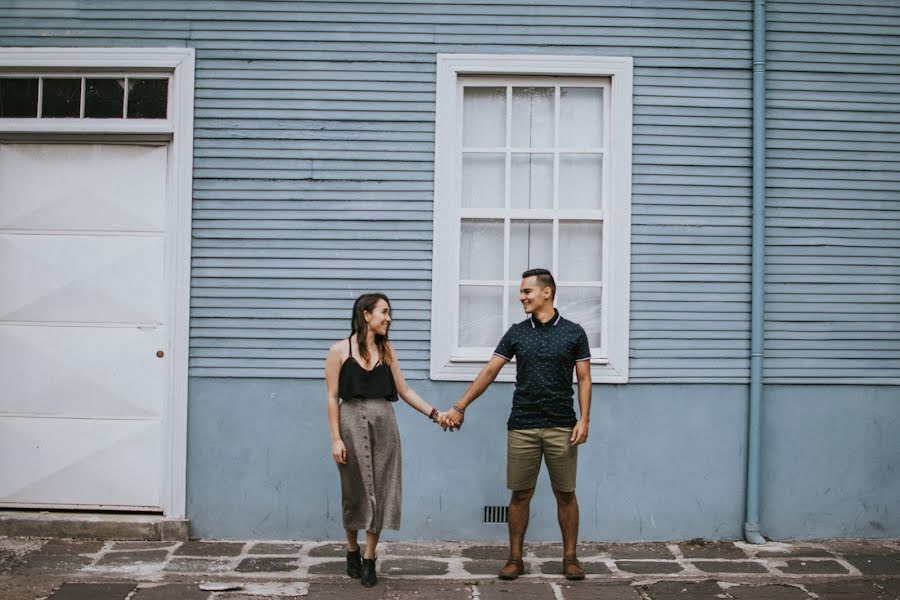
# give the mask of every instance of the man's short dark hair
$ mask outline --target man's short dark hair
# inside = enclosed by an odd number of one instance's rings
[[[522,273],[522,278],[524,279],[532,276],[537,278],[538,283],[542,289],[547,287],[551,287],[551,297],[555,299],[556,288],[556,284],[553,276],[549,270],[540,268],[528,270]]]

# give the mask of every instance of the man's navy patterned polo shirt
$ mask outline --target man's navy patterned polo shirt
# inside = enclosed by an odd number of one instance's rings
[[[494,354],[508,361],[515,357],[517,364],[516,383],[511,413],[507,424],[509,430],[554,427],[574,427],[577,421],[573,407],[573,370],[576,362],[591,359],[588,340],[584,330],[579,324],[563,319],[556,310],[554,317],[546,323],[541,323],[533,317],[511,326],[499,343]]]

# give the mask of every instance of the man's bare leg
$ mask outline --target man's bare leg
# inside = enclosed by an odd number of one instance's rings
[[[554,494],[556,498],[558,511],[558,519],[562,535],[564,550],[564,558],[568,559],[572,559],[576,558],[576,548],[578,535],[579,521],[579,509],[575,492],[560,492],[554,489]]]
[[[523,552],[524,537],[528,526],[530,510],[530,501],[534,494],[535,488],[513,491],[508,511],[508,526],[510,542],[510,551],[509,558],[512,560],[522,560]]]
[[[500,579],[508,580],[515,579],[520,575],[524,574],[524,564],[522,560],[524,540],[529,518],[530,501],[534,493],[534,488],[524,490],[513,491],[508,511],[508,525],[510,540],[510,546],[509,559],[498,575]]]

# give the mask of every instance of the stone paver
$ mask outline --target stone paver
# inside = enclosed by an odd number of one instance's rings
[[[621,584],[599,584],[595,585],[591,583],[580,582],[573,584],[565,584],[560,586],[564,600],[641,600],[640,594],[633,586]]]
[[[278,543],[256,543],[249,549],[248,554],[257,555],[298,555],[302,548],[302,544]]]
[[[851,554],[845,555],[845,559],[865,575],[894,575],[900,572],[900,553],[894,553],[890,554]]]
[[[461,582],[426,582],[419,580],[390,579],[384,580],[385,592],[384,597],[393,600],[470,600],[471,594],[469,587]]]
[[[616,544],[607,544],[602,547],[603,551],[608,553],[614,559],[674,559],[675,557],[665,543],[656,543]]]
[[[537,583],[518,581],[507,582],[497,580],[478,585],[480,600],[555,600],[555,595],[552,588],[547,583]]]
[[[832,540],[828,542],[828,547],[834,551],[841,554],[879,554],[892,550],[896,553],[896,547],[893,546],[889,540]]]
[[[422,556],[423,550],[420,544],[400,543],[396,542],[384,544],[382,547],[381,553],[399,556],[414,556],[418,557]],[[428,549],[428,558],[448,558],[458,556],[463,548],[462,544],[438,544]]]
[[[836,561],[832,560],[806,561],[800,560],[786,560],[786,567],[777,567],[780,571],[790,574],[805,574],[809,575],[824,574],[847,574],[848,572],[846,568]]]
[[[479,545],[477,546],[472,546],[462,549],[461,553],[463,557],[474,559],[485,559],[506,560],[509,556],[509,547],[506,545]]]
[[[30,600],[38,598],[47,598],[59,587],[64,583],[65,578],[58,576],[34,576],[12,577],[0,575],[0,599],[7,600]]]
[[[839,581],[824,583],[808,583],[804,585],[808,591],[816,594],[819,600],[893,600],[891,596],[882,592],[872,581],[860,581]]]
[[[448,569],[447,563],[440,561],[420,559],[405,558],[401,559],[387,559],[379,562],[378,568],[381,573],[389,575],[416,575],[420,576],[441,575],[447,573]]]
[[[708,580],[699,582],[662,582],[643,587],[654,600],[720,600],[724,592],[715,581]]]
[[[296,559],[292,558],[252,557],[241,561],[235,570],[239,572],[288,572],[298,570],[299,566]]]
[[[542,558],[561,558],[565,555],[562,544],[543,544],[541,545],[526,547],[526,551],[532,551],[535,556]],[[579,558],[584,557],[589,557],[598,556],[601,552],[603,547],[599,544],[578,544],[576,547],[576,553]]]
[[[602,574],[606,575],[611,573],[610,569],[603,562],[585,561],[581,561],[582,567],[587,575]],[[546,561],[540,564],[539,568],[541,573],[549,575],[562,575],[563,571],[562,560]]]
[[[135,588],[137,584],[131,583],[66,583],[61,586],[59,590],[50,596],[49,600],[124,600]]]
[[[209,572],[218,573],[227,572],[231,569],[232,561],[221,559],[182,558],[174,558],[164,566],[164,571],[188,573],[200,573]]]
[[[659,574],[671,574],[683,571],[683,567],[675,562],[649,561],[616,561],[616,566],[621,570],[629,573],[646,575]]]
[[[380,600],[384,597],[385,587],[380,579],[379,585],[367,588],[361,585],[358,581],[345,580],[341,581],[322,583],[316,582],[310,584],[308,595],[308,600]]]
[[[758,563],[746,561],[702,561],[692,560],[692,564],[701,571],[708,573],[768,573],[766,567]]]
[[[57,556],[81,554],[91,554],[99,552],[102,548],[105,542],[94,540],[81,540],[59,539],[54,539],[46,542],[40,549],[40,554]]]
[[[77,571],[91,564],[94,559],[86,556],[72,555],[43,555],[39,553],[27,558],[24,565],[18,570],[27,573],[69,573]]]
[[[323,545],[317,546],[310,549],[308,554],[312,557],[337,557],[346,558],[346,544],[325,544]],[[364,544],[360,544],[361,550],[364,550]]]
[[[180,583],[173,584],[163,584],[150,587],[140,586],[137,592],[130,600],[209,600],[211,593],[200,590],[197,583],[184,584]]]
[[[243,542],[211,542],[193,541],[185,543],[176,550],[174,554],[180,556],[209,557],[231,557],[238,556],[241,552],[244,546]]]
[[[112,552],[107,554],[97,561],[96,565],[100,567],[113,567],[129,565],[139,565],[151,563],[161,563],[165,561],[168,556],[168,551],[164,550],[145,550],[141,551],[134,551]]]
[[[155,550],[167,548],[171,548],[176,545],[177,542],[167,541],[122,541],[113,543],[112,548],[113,551],[126,550],[132,551],[139,550]]]
[[[805,557],[830,557],[833,555],[825,549],[807,546],[790,546],[792,547],[776,550],[759,550],[755,555],[760,558],[782,558]]]
[[[727,589],[728,594],[737,600],[808,600],[809,596],[801,588],[784,585],[771,585],[753,586],[741,585],[743,586],[731,587]]]
[[[744,559],[748,558],[744,551],[730,542],[720,542],[690,541],[677,544],[685,558],[694,558],[707,559],[711,558],[720,559]]]
[[[502,567],[506,564],[506,560],[475,560],[471,561],[465,561],[463,564],[464,569],[468,572],[475,575],[496,575]],[[526,559],[525,563],[526,573],[529,573],[531,569],[528,561]]]
[[[308,568],[308,573],[312,575],[346,575],[346,561],[326,561],[319,563],[310,565]]]
[[[884,589],[889,593],[900,598],[900,578],[896,579],[879,580],[878,585]]]

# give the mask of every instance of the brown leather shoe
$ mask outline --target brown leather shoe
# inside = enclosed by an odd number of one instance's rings
[[[525,573],[524,561],[520,559],[517,560],[513,559],[509,559],[504,567],[499,571],[498,578],[505,580],[512,580]]]
[[[577,558],[569,559],[563,558],[563,572],[567,580],[583,580],[585,577],[585,573],[580,563]]]

